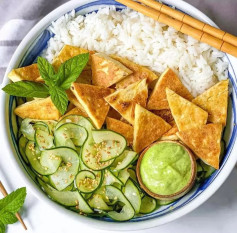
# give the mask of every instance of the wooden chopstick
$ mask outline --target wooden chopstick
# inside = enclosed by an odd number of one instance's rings
[[[166,5],[161,3],[154,0],[136,0],[148,6],[165,14],[171,17],[191,26],[197,29],[207,33],[215,37],[235,46],[237,46],[237,37],[226,32],[222,30],[205,23],[188,15],[184,13],[174,9]]]
[[[237,57],[237,46],[231,45],[233,44],[228,43],[223,40],[213,36],[205,32],[191,26],[181,21],[171,17],[169,15],[162,13],[159,11],[153,8],[143,5],[131,0],[116,0],[116,1],[121,3],[128,7],[133,9],[141,13],[158,21],[174,28],[179,31],[192,37],[204,43],[206,43],[215,48],[223,52],[225,52]],[[154,7],[154,3],[152,0],[153,4],[153,5],[149,4]],[[179,17],[181,18],[181,14]]]
[[[0,182],[0,191],[4,196],[5,198],[8,194],[6,190],[1,181]],[[17,218],[22,225],[25,230],[27,230],[27,228],[19,213],[17,213],[15,214]]]

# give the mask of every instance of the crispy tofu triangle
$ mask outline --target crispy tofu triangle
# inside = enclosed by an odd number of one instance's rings
[[[168,88],[167,87],[166,92],[168,101],[171,111],[176,123],[179,130],[180,131],[186,130],[200,126],[206,124],[208,116],[208,113],[202,109],[191,102],[185,99]]]
[[[40,75],[37,64],[33,64],[28,66],[27,66],[15,69],[14,69],[8,74],[8,78],[14,82],[25,80],[25,81],[29,81],[42,82],[43,80],[40,76]]]
[[[118,133],[124,136],[129,144],[131,145],[133,142],[133,126],[130,125],[123,122],[119,120],[108,117],[107,116],[106,121],[107,129],[109,129]]]
[[[87,113],[81,110],[80,108],[76,107],[72,109],[66,113],[63,117],[67,115],[80,115],[84,117],[88,117]]]
[[[121,63],[114,59],[102,53],[97,53],[92,55],[92,83],[95,85],[105,87],[109,87],[123,79],[129,75],[133,72]]]
[[[197,128],[193,128],[188,130],[182,131],[177,133],[177,135],[182,141],[184,143],[201,159],[206,163],[215,168],[215,169],[219,169],[219,158],[221,150],[221,146],[220,141],[221,143],[222,128],[222,124],[207,124],[209,125],[204,125]]]
[[[71,103],[78,108],[83,112],[86,114],[86,112],[82,105],[78,100],[77,98],[69,88],[66,92],[69,100],[70,102]]]
[[[161,76],[157,82],[150,96],[147,106],[148,109],[152,110],[169,109],[169,105],[166,96],[166,88],[168,88],[172,90],[178,94],[179,95],[188,100],[192,100],[194,98],[191,94],[187,89],[182,83],[178,77],[172,69],[168,68]]]
[[[170,109],[163,109],[161,110],[153,110],[152,112],[157,115],[164,119],[165,121],[169,123],[173,121],[174,119],[173,117]]]
[[[134,136],[133,147],[136,152],[140,152],[145,148],[158,139],[171,128],[171,125],[170,125],[160,117],[156,115],[137,104],[135,110]]]
[[[145,78],[142,80],[130,85],[127,88],[118,90],[112,94],[106,97],[105,100],[116,110],[122,115],[122,117],[126,119],[129,123],[133,124],[134,122],[134,113],[136,104],[139,104],[145,108],[148,95],[148,89]]]
[[[96,86],[85,84],[73,83],[71,87],[71,89],[74,94],[86,112],[93,122],[97,129],[100,129],[102,126],[108,113],[110,107],[108,103],[103,98],[109,95],[114,91],[112,89]]]
[[[133,73],[127,77],[116,84],[116,89],[121,89],[125,88],[130,85],[140,80],[145,79],[146,79],[148,84],[152,82],[154,80],[158,78],[156,74],[147,68],[137,64],[125,58],[119,57],[120,56],[111,55],[112,58],[118,61],[131,70],[132,70]]]
[[[37,99],[26,103],[19,106],[15,108],[14,113],[18,116],[24,119],[24,118],[28,118],[42,120],[58,120],[60,117],[61,116],[58,110],[52,102],[50,97],[43,99]]]
[[[90,55],[93,54],[94,52],[86,49],[74,46],[68,45],[64,45],[64,46],[59,53],[57,57],[55,57],[52,63],[52,64],[56,71],[57,71],[61,64],[73,57],[79,55],[79,54],[90,53]],[[90,69],[91,61],[91,56],[90,56],[89,61],[85,69],[86,70]]]
[[[208,112],[209,115],[207,120],[213,123],[221,123],[224,127],[226,124],[227,113],[228,101],[228,88],[229,80],[225,80],[218,83],[197,97],[192,101],[192,102]]]

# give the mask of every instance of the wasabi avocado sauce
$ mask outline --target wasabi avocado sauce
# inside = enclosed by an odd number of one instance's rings
[[[180,145],[175,143],[167,142],[155,144],[146,151],[142,159],[140,167],[140,173],[143,184],[147,187],[150,191],[159,195],[171,195],[182,190],[186,186],[187,186],[191,178],[192,172],[191,164],[191,160],[187,151]]]

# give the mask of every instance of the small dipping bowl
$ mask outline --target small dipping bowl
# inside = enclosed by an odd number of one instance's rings
[[[161,200],[174,200],[186,194],[193,186],[195,182],[197,170],[196,160],[192,152],[185,146],[179,142],[175,141],[159,141],[152,144],[143,151],[138,160],[136,171],[138,180],[141,186],[146,193],[155,198]],[[181,182],[177,182],[178,178],[180,181],[180,176],[182,176],[184,181],[186,178],[186,182],[182,183],[182,177],[181,178]],[[171,152],[168,146],[174,150],[174,153],[162,154],[163,153]],[[148,187],[147,182],[148,178],[153,187]],[[163,191],[153,191],[159,186]],[[159,151],[155,151],[157,152],[151,150],[154,146]],[[143,165],[142,163],[144,160],[149,164]],[[181,161],[187,161],[186,165]],[[155,171],[149,172],[155,167]],[[168,188],[169,190],[164,191],[164,188]],[[160,160],[156,159],[160,156]],[[151,154],[148,154],[150,149]],[[175,156],[178,156],[176,161]],[[178,186],[178,191],[176,187],[174,186]],[[163,181],[161,177],[164,177]]]

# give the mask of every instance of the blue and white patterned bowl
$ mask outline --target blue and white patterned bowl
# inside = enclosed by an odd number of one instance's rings
[[[232,170],[237,160],[236,145],[235,145],[237,133],[236,124],[237,119],[236,112],[236,100],[237,88],[236,83],[237,63],[237,59],[227,55],[225,59],[229,64],[229,76],[232,86],[232,92],[230,99],[228,118],[228,123],[224,133],[224,138],[226,142],[226,151],[219,170],[215,171],[213,175],[200,185],[197,185],[186,195],[168,206],[161,207],[155,212],[139,217],[133,219],[128,222],[123,223],[119,223],[107,218],[102,218],[98,219],[81,216],[68,210],[61,206],[53,202],[41,191],[36,182],[34,174],[22,160],[17,147],[17,129],[18,125],[17,120],[13,113],[16,102],[15,98],[1,93],[1,107],[2,111],[1,124],[5,126],[4,131],[5,136],[4,140],[15,167],[28,186],[39,199],[45,202],[56,210],[62,213],[66,218],[83,223],[90,224],[95,227],[105,229],[109,229],[113,226],[113,230],[132,230],[148,228],[163,224],[178,218],[193,210],[205,201],[220,187]],[[79,14],[84,14],[94,11],[103,6],[110,5],[116,5],[118,10],[125,7],[112,0],[79,0],[77,1],[71,1],[65,4],[53,11],[39,22],[27,35],[17,49],[13,56],[7,69],[6,74],[13,68],[24,66],[31,64],[47,45],[47,41],[53,36],[47,29],[50,25],[52,21],[54,21],[64,14],[74,9]],[[188,4],[180,0],[173,1],[171,0],[164,0],[163,3],[175,5],[179,9],[212,25],[216,26],[207,16]],[[10,82],[5,74],[3,86]]]

